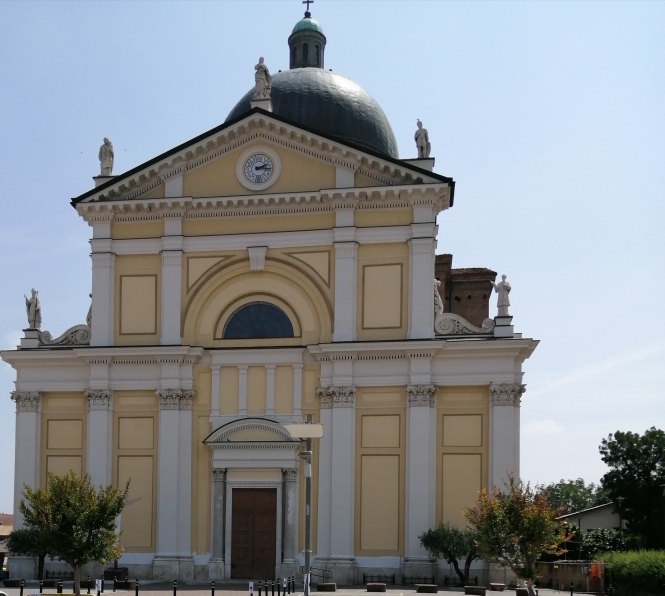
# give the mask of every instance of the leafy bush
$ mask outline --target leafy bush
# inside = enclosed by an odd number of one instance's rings
[[[612,552],[601,554],[598,558],[605,564],[606,572],[606,583],[611,573],[611,582],[613,587],[632,592],[646,592],[656,594],[661,594],[665,585],[665,551],[645,550],[638,551]]]

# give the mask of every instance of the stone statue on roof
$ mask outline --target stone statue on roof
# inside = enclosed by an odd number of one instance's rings
[[[26,304],[26,309],[29,329],[40,329],[42,320],[41,313],[41,307],[37,291],[33,288],[31,291],[31,297],[24,296]]]
[[[255,65],[255,90],[252,99],[256,100],[259,99],[269,99],[270,97],[272,78],[267,67],[264,62],[264,58],[260,57],[257,65]]]
[[[502,281],[497,284],[495,283],[492,284],[498,296],[497,300],[498,316],[509,316],[509,305],[510,307],[509,295],[511,288],[510,284],[506,280],[506,276],[505,273],[502,277]]]
[[[100,147],[98,156],[101,168],[101,176],[112,176],[112,171],[114,159],[114,154],[113,147],[109,139],[104,137],[102,146]]]
[[[417,146],[418,154],[418,158],[429,158],[431,150],[431,145],[429,141],[429,138],[427,129],[423,128],[422,122],[418,119],[417,124],[418,129],[415,133],[414,138]]]

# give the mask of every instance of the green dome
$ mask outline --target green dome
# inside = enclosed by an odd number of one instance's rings
[[[306,16],[297,23],[293,29],[292,34],[301,31],[315,31],[324,34],[322,28],[318,22],[310,17]]]

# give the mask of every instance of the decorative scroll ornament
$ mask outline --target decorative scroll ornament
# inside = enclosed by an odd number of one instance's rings
[[[406,390],[407,396],[407,401],[409,406],[434,406],[436,403],[436,399],[437,386],[429,384],[431,385],[414,385],[408,386]]]
[[[327,388],[319,387],[316,391],[316,395],[321,401],[321,408],[325,409],[333,407],[354,407],[355,403],[356,391],[355,387],[350,387],[332,386]]]
[[[40,392],[24,392],[16,391],[11,393],[11,399],[16,403],[16,412],[39,412],[41,396]]]
[[[39,332],[39,346],[76,345],[90,345],[90,327],[87,325],[77,325],[67,330],[60,336],[55,339],[52,339],[52,334],[48,331]]]
[[[492,319],[486,318],[483,322],[481,328],[475,326],[465,319],[453,313],[442,313],[436,317],[434,327],[437,335],[455,336],[460,335],[492,335],[495,323]]]
[[[97,410],[111,410],[111,402],[112,392],[107,389],[91,389],[85,391],[84,394],[88,402],[88,411]]]
[[[165,409],[188,410],[192,409],[192,405],[195,394],[195,390],[171,389],[163,389],[155,391],[159,399],[159,409]]]
[[[444,310],[443,302],[440,295],[439,288],[441,283],[438,279],[434,279],[434,314],[436,318],[443,314]]]
[[[520,405],[522,395],[526,390],[526,385],[522,384],[493,384],[490,385],[490,394],[492,406],[510,406],[519,407]]]
[[[282,469],[282,473],[286,482],[295,482],[297,478],[298,474],[298,470],[294,468],[288,468],[286,469]]]
[[[226,478],[227,469],[213,468],[212,470],[213,482],[224,482]]]

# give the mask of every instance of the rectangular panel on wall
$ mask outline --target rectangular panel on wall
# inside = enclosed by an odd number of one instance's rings
[[[157,275],[138,276],[132,275],[122,275],[120,279],[120,335],[157,334]]]
[[[482,446],[482,415],[443,415],[443,446],[448,447],[460,447],[471,446],[478,447]]]
[[[362,455],[361,460],[360,519],[360,548],[364,550],[395,551],[399,549],[399,469],[400,459],[399,455]]]
[[[400,415],[363,415],[361,433],[362,441],[361,448],[400,448]]]
[[[78,476],[82,475],[82,456],[49,455],[46,459],[46,463],[47,473],[53,474],[57,476],[64,476],[71,470]]]
[[[467,507],[475,506],[482,487],[482,456],[478,454],[442,454],[442,521],[458,528],[464,528],[468,523],[462,512]]]
[[[125,549],[138,548],[146,549],[152,547],[153,543],[153,456],[118,456],[118,487],[124,487],[125,483],[130,479],[130,485],[127,503],[121,514],[122,545]]]
[[[83,438],[83,422],[81,419],[67,420],[58,420],[50,419],[47,423],[47,449],[78,449],[82,448]]]
[[[385,329],[400,328],[402,324],[402,264],[392,264],[390,265],[369,265],[363,266],[362,305],[362,329]]]
[[[275,414],[293,414],[294,381],[293,366],[277,366],[275,370],[275,393],[274,410]]]
[[[264,415],[266,411],[266,369],[262,366],[250,366],[247,372],[247,415]]]
[[[154,449],[154,432],[153,427],[155,419],[151,417],[139,418],[118,417],[118,449]]]
[[[220,370],[220,415],[238,415],[238,369],[235,367],[222,367]]]

